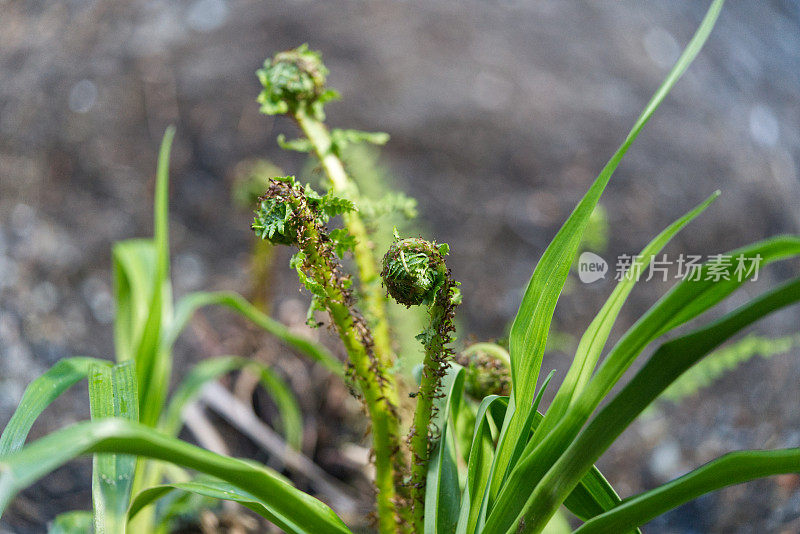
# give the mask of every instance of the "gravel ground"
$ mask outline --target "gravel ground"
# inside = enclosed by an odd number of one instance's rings
[[[265,156],[287,169],[299,169],[303,159],[276,148],[275,134],[295,132],[286,119],[260,116],[254,98],[259,88],[253,72],[270,53],[305,42],[322,51],[344,101],[328,106],[330,124],[391,133],[383,161],[408,192],[419,199],[425,234],[452,245],[451,267],[463,284],[462,331],[480,339],[502,336],[518,305],[520,294],[543,248],[623,137],[700,20],[705,7],[696,2],[453,2],[273,2],[206,0],[104,2],[91,0],[59,2],[0,0],[0,424],[7,422],[26,383],[65,355],[112,356],[110,243],[149,232],[155,151],[164,128],[172,122],[178,127],[172,170],[172,236],[176,294],[202,288],[247,290],[248,216],[230,202],[231,169],[244,158]],[[636,253],[656,232],[718,188],[724,193],[715,205],[666,249],[669,255],[718,253],[772,234],[800,231],[800,7],[788,1],[728,2],[707,46],[619,168],[605,196],[611,234],[604,258]],[[679,406],[668,406],[629,430],[599,463],[624,496],[650,488],[731,449],[800,446],[800,359],[793,353],[751,361]],[[800,476],[786,476],[727,489],[689,504],[650,525],[647,532],[800,532]],[[74,463],[23,494],[0,522],[0,531],[37,532],[58,512],[89,504],[87,460]],[[337,452],[341,443],[360,440],[346,399],[305,395],[304,413],[319,431],[315,459],[344,479],[355,476]],[[246,350],[241,323],[214,314],[209,321],[220,332],[210,340],[197,326],[177,350],[178,369],[214,350]],[[582,286],[577,280],[556,311],[559,329],[578,336],[611,289],[610,280]],[[34,429],[34,437],[87,416],[85,393],[75,388]],[[303,307],[288,270],[278,269],[274,291],[276,316],[297,322]],[[619,323],[626,327],[669,286],[653,280],[637,288]],[[743,290],[748,296],[799,271],[797,261],[774,267]],[[776,336],[797,331],[798,313],[789,310],[764,321],[758,331]],[[545,365],[564,370],[568,355],[555,352]],[[252,444],[242,442],[233,451],[257,454]]]

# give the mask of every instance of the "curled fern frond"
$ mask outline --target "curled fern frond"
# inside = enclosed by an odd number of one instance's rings
[[[464,392],[474,399],[481,400],[490,395],[498,395],[505,396],[510,394],[511,385],[510,366],[510,359],[504,348],[491,343],[477,343],[455,356],[455,361],[464,368],[465,373]]]
[[[289,245],[296,245],[300,243],[305,225],[312,224],[323,226],[333,217],[356,210],[354,206],[349,200],[338,197],[330,193],[321,196],[308,185],[302,187],[293,176],[271,178],[269,188],[265,194],[258,198],[258,203],[252,227],[257,236],[274,244]],[[323,239],[333,242],[339,252],[352,248],[352,239],[346,231],[339,229],[326,234]]]
[[[392,244],[383,259],[383,269],[381,275],[388,293],[399,303],[407,306],[426,304],[432,304],[438,292],[446,282],[448,277],[444,256],[447,252],[447,245],[437,245],[419,238],[409,238],[396,241]]]
[[[453,352],[450,343],[455,330],[453,321],[456,307],[461,300],[458,282],[452,279],[444,259],[450,249],[447,244],[438,245],[418,238],[398,239],[390,247],[383,259],[382,279],[389,294],[398,302],[407,306],[424,304],[428,306],[429,324],[417,337],[425,348],[419,391],[415,395],[417,402],[412,426],[408,439],[413,457],[409,484],[411,496],[413,526],[416,532],[423,532],[425,489],[426,477],[431,450],[438,438],[438,433],[432,422],[436,409],[433,400],[441,396],[441,383],[453,357]]]
[[[353,239],[345,229],[328,231],[326,224],[330,218],[354,211],[353,203],[329,193],[321,196],[308,186],[303,187],[292,176],[270,180],[269,190],[260,198],[252,229],[262,238],[277,244],[291,245],[298,250],[290,261],[301,282],[313,295],[308,320],[313,323],[313,312],[325,309],[348,354],[347,375],[357,389],[352,391],[364,401],[371,420],[376,463],[376,485],[378,492],[379,517],[382,522],[381,532],[389,532],[394,523],[396,490],[402,481],[406,470],[400,447],[399,417],[387,376],[389,372],[375,354],[375,343],[368,323],[357,309],[351,288],[352,280],[343,270],[338,257],[345,251],[353,248]]]
[[[307,109],[314,116],[320,120],[324,118],[323,107],[324,103],[338,97],[336,91],[326,88],[327,70],[318,51],[309,50],[306,43],[297,48],[278,53],[272,58],[265,61],[263,69],[259,69],[256,73],[264,89],[258,97],[262,112],[269,115],[295,113],[302,108]]]

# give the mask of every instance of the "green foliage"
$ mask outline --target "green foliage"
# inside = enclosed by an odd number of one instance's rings
[[[344,151],[351,145],[361,143],[367,143],[375,145],[385,145],[389,140],[389,134],[382,132],[368,132],[351,129],[332,129],[330,133],[332,150],[337,156],[341,157]]]
[[[490,534],[569,531],[561,506],[583,521],[577,533],[624,533],[689,500],[728,485],[799,469],[800,449],[734,452],[669,483],[622,501],[594,463],[655,399],[685,396],[756,353],[767,356],[800,343],[796,334],[775,341],[751,336],[727,348],[716,350],[759,319],[800,301],[800,278],[787,281],[707,324],[662,343],[627,384],[619,384],[627,369],[658,339],[720,304],[747,281],[717,259],[700,266],[699,277],[681,280],[630,327],[599,362],[612,328],[637,279],[631,273],[619,282],[578,343],[573,363],[544,415],[538,410],[554,372],[538,383],[554,311],[579,249],[605,246],[608,220],[597,204],[616,167],[660,104],[700,51],[722,9],[722,0],[714,0],[700,27],[623,142],[546,249],[532,275],[510,332],[509,351],[494,343],[472,344],[453,362],[454,313],[462,297],[444,262],[449,247],[414,238],[391,240],[375,221],[414,214],[413,200],[369,183],[378,173],[370,161],[350,178],[343,161],[364,148],[356,143],[386,143],[388,135],[326,128],[322,106],[333,94],[325,85],[327,72],[318,53],[304,46],[275,55],[258,74],[264,89],[259,99],[266,114],[289,113],[305,136],[295,141],[278,140],[284,148],[314,153],[329,183],[324,195],[290,177],[269,179],[258,201],[253,229],[261,239],[297,248],[290,264],[312,296],[311,313],[325,310],[349,357],[344,366],[326,349],[296,335],[235,293],[192,293],[173,307],[169,276],[167,168],[172,131],[167,131],[159,158],[153,238],[121,242],[114,247],[114,273],[117,303],[115,338],[118,364],[87,358],[66,358],[29,385],[0,440],[0,512],[19,491],[78,455],[94,454],[93,511],[59,516],[51,531],[74,532],[94,522],[96,532],[147,532],[164,529],[188,501],[176,494],[239,502],[288,533],[351,532],[334,511],[264,466],[215,454],[177,439],[183,410],[209,382],[237,369],[255,372],[276,403],[287,444],[298,447],[302,440],[302,417],[292,391],[271,368],[236,356],[208,360],[193,368],[168,401],[172,346],[196,310],[205,305],[223,305],[243,315],[284,343],[349,381],[369,415],[373,443],[378,529],[381,534],[439,533]],[[378,271],[379,256],[373,244],[385,240],[382,274],[388,294],[405,306],[426,305],[429,323],[417,337],[425,348],[407,446],[401,439],[401,386],[393,373],[397,360]],[[88,377],[92,421],[79,423],[22,446],[35,420],[63,391]],[[776,261],[800,256],[800,236],[778,236],[730,252],[763,268]],[[669,226],[645,246],[629,273],[642,269],[682,229],[711,204],[718,192]],[[340,260],[351,253],[358,275],[351,278]],[[343,227],[329,230],[326,224],[340,215]],[[151,504],[173,497],[173,504],[156,510]],[[705,277],[711,271],[729,276]]]
[[[290,205],[280,199],[272,198],[261,199],[252,227],[258,237],[268,240],[274,244],[293,245],[298,239],[298,235],[299,226],[294,218],[294,214]]]
[[[157,176],[154,238],[123,241],[114,245],[113,258],[116,304],[114,331],[118,365],[105,360],[79,357],[63,359],[27,387],[17,409],[0,437],[0,513],[14,493],[25,486],[28,475],[35,471],[34,480],[77,454],[96,452],[93,465],[93,512],[77,512],[60,516],[52,525],[51,532],[87,532],[86,524],[93,524],[95,532],[121,533],[126,531],[128,506],[132,494],[162,481],[171,471],[163,463],[144,461],[146,454],[119,450],[79,451],[66,445],[79,446],[80,439],[68,444],[59,440],[91,437],[93,428],[113,428],[118,419],[145,423],[136,430],[139,435],[162,436],[162,430],[176,436],[182,425],[181,418],[183,407],[196,396],[203,384],[233,370],[246,368],[255,372],[278,408],[282,429],[289,444],[298,448],[302,440],[302,420],[294,394],[272,370],[262,364],[235,357],[208,360],[200,364],[179,387],[165,410],[166,389],[170,374],[172,346],[197,309],[209,305],[223,305],[244,316],[289,346],[341,375],[342,366],[327,349],[290,332],[288,328],[267,316],[239,295],[229,292],[189,294],[172,309],[167,226],[167,167],[172,130],[168,130],[162,145]],[[84,378],[88,379],[91,416],[98,426],[77,426],[52,435],[27,447],[23,447],[29,431],[39,415],[65,391]],[[149,509],[139,515],[127,531],[151,531],[168,523],[169,515],[157,516]],[[339,213],[347,204],[320,198],[316,201],[325,207],[325,213]],[[37,454],[32,454],[43,441],[51,443]],[[173,457],[166,455],[161,460],[171,461]]]
[[[237,459],[225,457],[156,432],[152,428],[118,419],[78,423],[55,432],[4,458],[0,468],[0,512],[15,493],[75,457],[89,453],[107,453],[128,454],[166,461],[216,477],[254,496],[261,505],[272,513],[281,521],[294,526],[293,532],[313,533],[317,532],[346,533],[350,532],[330,508],[292,486],[282,477],[263,466]]]
[[[338,98],[338,93],[330,89],[326,89],[326,78],[329,70],[323,65],[320,52],[310,51],[305,43],[297,48],[276,54],[274,58],[266,60],[263,68],[258,70],[256,74],[264,89],[258,97],[262,112],[270,115],[294,112],[305,106],[318,119],[324,118],[323,106],[328,101]]]
[[[313,145],[308,139],[302,138],[287,140],[284,134],[279,134],[277,137],[277,142],[280,147],[285,150],[305,153],[310,153],[313,149]]]
[[[110,453],[94,454],[92,488],[94,511],[94,529],[96,534],[119,532],[124,532],[127,519],[126,515],[132,487],[136,458],[130,455]],[[91,418],[95,420],[112,417],[116,417],[138,423],[138,401],[134,362],[129,360],[112,367],[105,365],[94,365],[89,376],[89,394]]]
[[[439,517],[438,506],[442,505],[458,509],[457,490],[447,489],[441,503],[438,499],[439,488],[426,489],[429,469],[439,469],[448,480],[457,480],[458,475],[455,466],[454,446],[450,447],[453,436],[447,437],[442,426],[449,424],[447,417],[441,418],[442,407],[437,402],[441,395],[442,381],[446,375],[454,352],[449,346],[455,329],[453,321],[456,306],[462,302],[457,282],[452,279],[443,258],[449,253],[449,245],[432,243],[418,238],[401,239],[395,234],[395,240],[384,257],[381,276],[389,294],[399,303],[408,306],[424,304],[428,306],[429,324],[416,338],[423,344],[425,350],[414,418],[408,439],[412,455],[411,476],[410,480],[413,528],[418,531],[426,530],[448,532],[456,521],[446,520],[441,526],[433,517]],[[458,405],[463,387],[463,373],[458,373],[458,394],[452,400]],[[430,455],[438,438],[440,455]],[[444,406],[446,415],[450,410],[449,404]],[[437,429],[443,430],[437,437]]]
[[[401,488],[404,467],[400,455],[399,419],[396,404],[396,392],[390,386],[394,383],[377,351],[379,344],[375,342],[368,323],[357,309],[351,288],[351,278],[343,273],[337,253],[348,246],[334,240],[346,238],[346,233],[331,235],[324,226],[331,216],[346,215],[353,211],[353,203],[330,192],[321,196],[309,186],[303,188],[291,177],[271,180],[269,188],[263,197],[252,228],[260,237],[269,239],[268,228],[276,227],[271,218],[274,205],[285,205],[286,218],[280,239],[298,248],[289,265],[296,270],[301,283],[313,294],[308,316],[308,322],[313,321],[313,311],[325,309],[347,352],[349,376],[365,402],[373,427],[378,470],[375,482],[379,490],[378,501],[380,529],[385,532],[393,529],[401,512],[395,509],[395,495]],[[265,209],[265,201],[274,201],[269,210]]]
[[[498,345],[487,343],[480,343],[472,345],[456,356],[456,362],[464,368],[465,376],[465,383],[464,390],[467,395],[479,401],[491,395],[499,395],[508,396],[511,388],[510,369],[510,358],[506,350]]]
[[[255,212],[254,221],[251,227],[258,237],[277,245],[295,245],[301,242],[306,224],[323,226],[332,218],[355,210],[354,204],[349,200],[338,197],[330,192],[320,196],[309,184],[303,187],[292,176],[271,178],[269,190],[259,198],[258,206]],[[339,229],[326,235],[334,240],[342,253],[353,248],[354,244],[353,238],[347,234],[347,230]]]
[[[448,275],[444,259],[446,245],[439,245],[417,238],[407,238],[393,242],[383,259],[383,269],[381,275],[388,293],[399,303],[408,306],[433,303],[441,287],[446,283]]]

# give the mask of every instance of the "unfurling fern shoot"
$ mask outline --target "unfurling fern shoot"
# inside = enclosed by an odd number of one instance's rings
[[[435,398],[440,395],[439,389],[453,353],[449,346],[454,329],[453,321],[455,309],[461,299],[458,282],[453,280],[444,259],[450,249],[446,243],[438,245],[418,238],[408,238],[394,241],[383,259],[382,278],[388,293],[398,302],[408,307],[415,305],[428,305],[429,325],[417,338],[422,342],[425,352],[419,390],[416,396],[417,403],[409,439],[412,455],[411,477],[410,481],[415,532],[423,532],[425,488],[428,461],[434,431],[431,427]]]
[[[293,256],[291,264],[296,270],[301,283],[314,295],[308,319],[312,319],[314,309],[327,310],[334,326],[348,353],[348,374],[360,391],[371,420],[375,458],[379,529],[382,533],[395,532],[400,517],[396,516],[398,498],[395,489],[401,482],[405,467],[400,452],[399,419],[395,405],[391,401],[386,369],[375,356],[371,331],[361,314],[356,310],[350,289],[351,279],[342,270],[337,257],[353,247],[352,237],[343,229],[328,231],[325,225],[330,218],[354,210],[353,203],[329,193],[321,196],[308,186],[303,187],[291,177],[271,179],[268,191],[260,199],[252,227],[258,236],[273,243],[298,247],[298,252]]]

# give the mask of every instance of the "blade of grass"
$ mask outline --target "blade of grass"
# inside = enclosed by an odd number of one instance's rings
[[[93,517],[92,512],[83,510],[64,512],[58,515],[48,526],[47,534],[85,534],[92,531],[93,521]]]
[[[709,352],[752,323],[777,310],[800,301],[800,277],[782,285],[751,301],[707,326],[662,345],[627,385],[598,414],[552,466],[529,496],[520,516],[529,529],[536,529],[557,506],[574,485],[609,446],[652,401],[685,371]]]
[[[551,370],[538,392],[532,403],[532,408],[525,425],[530,429],[528,433],[522,435],[524,439],[518,441],[510,457],[509,465],[505,474],[504,473],[503,482],[507,479],[510,474],[512,466],[514,466],[523,453],[525,446],[528,442],[531,436],[535,434],[543,419],[542,415],[538,411],[538,407],[542,399],[545,390],[555,374],[555,370]]]
[[[586,519],[610,509],[621,501],[618,495],[595,465],[591,468],[567,497],[564,504],[572,513],[582,519]],[[467,530],[462,532],[481,532],[485,523],[486,509],[485,498],[483,502],[470,501],[470,517],[476,516],[471,530]],[[537,411],[532,418],[531,427],[534,432],[543,419],[543,415]],[[548,527],[542,532],[546,532],[560,523],[554,516],[552,525],[548,522]],[[462,509],[462,515],[467,514]],[[487,495],[483,491],[484,499]]]
[[[458,415],[458,411],[463,398],[464,372],[462,367],[452,363],[440,386],[441,396],[434,399],[434,410],[435,416],[432,420],[432,427],[440,429],[440,435],[430,455],[426,480],[424,530],[428,534],[448,534],[453,532],[458,521],[461,493],[459,485],[455,441],[453,437],[455,431],[453,421]]]
[[[114,334],[116,359],[120,362],[135,358],[136,354],[148,316],[149,305],[152,299],[153,281],[155,274],[156,254],[153,239],[130,239],[115,243],[112,249],[112,267],[114,282],[115,303]]]
[[[301,412],[296,397],[283,379],[267,366],[259,362],[235,356],[224,356],[203,361],[194,367],[178,386],[162,416],[159,428],[168,435],[177,436],[182,425],[181,416],[184,407],[198,396],[207,383],[233,371],[245,369],[258,376],[260,383],[275,402],[287,442],[297,451],[301,447],[303,428]]]
[[[124,534],[126,525],[126,513],[131,492],[132,479],[137,459],[130,455],[102,453],[93,455],[92,489],[94,512],[94,529],[97,534]],[[138,416],[138,403],[136,388],[134,361],[127,361],[112,368],[102,365],[96,365],[92,367],[89,383],[90,412],[93,420],[114,417],[119,417],[136,423]]]
[[[567,509],[581,519],[585,521],[610,509],[619,504],[621,500],[611,485],[596,466],[592,467],[566,499],[563,504]],[[633,532],[638,532],[638,529],[633,529]]]
[[[256,416],[251,407],[247,406],[217,382],[211,382],[204,388],[200,398],[201,403],[221,417],[257,445],[277,463],[276,469],[285,470],[308,481],[317,493],[325,498],[325,502],[344,514],[358,513],[362,508],[352,496],[352,491],[348,486],[329,475],[310,459],[287,445],[283,439]]]
[[[152,295],[147,318],[135,356],[138,376],[141,420],[145,424],[152,426],[156,424],[166,396],[171,369],[171,360],[168,353],[160,349],[160,341],[163,326],[170,315],[171,301],[171,291],[169,279],[168,205],[169,189],[169,160],[171,147],[175,131],[174,127],[169,127],[165,132],[159,153],[156,177],[154,220],[154,236],[153,240],[156,254],[155,275],[152,281],[153,286]]]
[[[547,411],[541,425],[537,428],[532,440],[536,443],[554,427],[589,380],[618,315],[639,276],[656,255],[676,234],[701,213],[719,196],[720,192],[716,191],[702,203],[671,224],[650,242],[634,260],[625,275],[615,288],[580,340],[574,359],[567,374],[554,399]]]
[[[467,466],[467,479],[461,501],[462,502],[458,525],[456,530],[456,534],[473,534],[476,529],[481,506],[481,497],[484,493],[489,479],[494,451],[491,418],[496,428],[501,425],[508,403],[508,398],[492,395],[482,399],[477,411],[474,431]]]
[[[591,215],[612,174],[627,151],[663,100],[697,55],[708,37],[721,10],[723,1],[715,0],[694,36],[665,79],[647,105],[622,144],[606,165],[555,237],[542,256],[534,271],[511,329],[509,341],[512,365],[513,396],[515,400],[516,411],[506,416],[511,418],[506,433],[503,437],[494,471],[505,474],[512,454],[525,429],[537,382],[553,312],[580,244],[582,236]],[[496,495],[499,489],[501,477],[493,477],[491,495]]]
[[[164,435],[146,426],[117,419],[106,419],[76,424],[48,435],[0,461],[0,513],[17,492],[35,482],[43,476],[80,455],[91,453],[107,453],[130,454],[167,461],[221,479],[252,495],[286,521],[293,521],[304,533],[351,533],[339,517],[326,505],[292,486],[263,467],[254,463],[222,456]]]
[[[45,409],[66,390],[79,381],[87,377],[93,365],[110,366],[110,362],[88,357],[73,357],[58,361],[53,367],[30,383],[25,390],[18,406],[12,417],[0,437],[0,458],[17,451],[22,448],[30,430],[36,420]]]
[[[197,292],[188,295],[181,300],[176,307],[174,319],[163,340],[163,346],[171,347],[192,316],[199,308],[212,305],[225,306],[235,311],[261,328],[278,338],[281,342],[320,363],[339,376],[344,376],[343,365],[324,346],[292,333],[286,326],[266,315],[240,295],[234,292]]]
[[[708,271],[719,266],[719,262],[708,262],[700,267],[698,280],[686,279],[678,283],[627,331],[611,351],[575,403],[569,408],[561,421],[540,443],[529,442],[522,457],[497,500],[492,513],[496,515],[494,520],[509,526],[523,506],[527,495],[550,467],[567,448],[602,400],[639,354],[654,340],[668,331],[667,326],[673,328],[691,319],[720,302],[747,280],[749,275],[739,280],[733,275],[735,264],[722,269],[731,280],[705,280]],[[800,254],[800,239],[789,236],[782,236],[753,244],[728,253],[728,255],[740,255],[749,261],[758,258],[759,269],[772,262]]]
[[[644,523],[666,512],[700,496],[725,487],[768,476],[786,473],[795,473],[800,471],[800,448],[793,449],[740,451],[729,453],[669,483],[625,500],[615,508],[590,520],[574,532],[578,534],[613,534]]]
[[[188,482],[165,484],[152,487],[140,492],[132,502],[129,511],[129,518],[132,519],[141,509],[174,491],[181,491],[215,499],[237,502],[270,521],[283,531],[292,534],[302,534],[306,531],[294,524],[291,520],[285,521],[281,515],[274,513],[270,506],[266,505],[254,496],[230,484],[215,480],[198,478]]]
[[[641,351],[653,340],[707,311],[731,294],[752,276],[742,276],[740,280],[735,274],[736,264],[725,266],[723,262],[712,261],[702,265],[699,271],[699,280],[688,279],[680,282],[651,308],[617,343],[591,380],[577,401],[578,409],[583,412],[594,410],[605,396],[611,390]],[[781,236],[728,252],[730,257],[740,257],[758,264],[759,269],[772,262],[800,255],[800,238],[792,236]],[[713,270],[722,270],[730,279],[710,280],[707,274]]]

